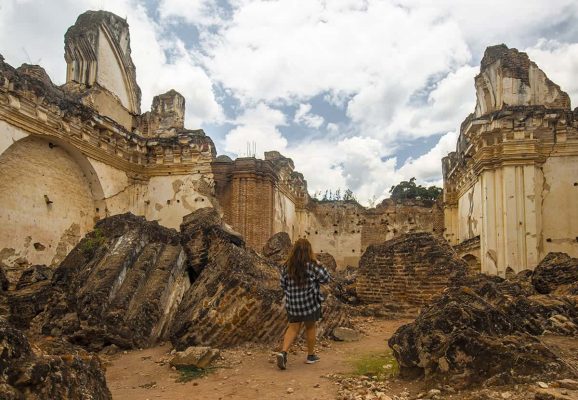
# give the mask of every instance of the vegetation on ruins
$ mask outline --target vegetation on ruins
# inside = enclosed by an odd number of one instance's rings
[[[442,189],[436,186],[425,187],[421,185],[416,185],[414,176],[408,181],[403,181],[396,185],[392,186],[389,192],[391,195],[391,199],[396,200],[410,199],[423,200],[435,200],[442,194]]]
[[[354,374],[362,376],[374,376],[380,379],[386,379],[394,377],[399,374],[399,366],[391,350],[388,350],[384,352],[376,352],[363,354],[352,361],[354,368]]]
[[[350,201],[357,202],[357,199],[353,191],[349,188],[342,192],[340,188],[335,190],[327,189],[324,191],[320,190],[315,192],[312,197],[316,200],[324,202],[333,201]]]
[[[88,256],[92,256],[95,250],[104,243],[106,239],[103,234],[102,230],[97,227],[91,232],[81,241],[80,246],[84,253]]]

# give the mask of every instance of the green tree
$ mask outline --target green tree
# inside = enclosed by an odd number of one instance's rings
[[[392,186],[389,192],[391,194],[391,198],[395,200],[411,199],[426,200],[436,200],[442,192],[441,188],[435,186],[431,186],[427,188],[420,185],[416,185],[414,176],[408,181],[403,181],[396,185]]]

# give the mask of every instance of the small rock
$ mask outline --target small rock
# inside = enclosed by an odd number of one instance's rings
[[[320,385],[321,384],[317,383],[312,387],[317,388],[321,387],[320,386]]]
[[[428,393],[428,395],[432,397],[435,396],[442,394],[440,393],[442,392],[438,389],[431,389]]]
[[[294,391],[294,389],[290,387],[288,389],[287,387],[286,393],[288,394],[292,394]]]
[[[541,388],[544,388],[545,389],[549,387],[548,384],[547,384],[543,382],[540,381],[535,383]]]
[[[333,336],[335,340],[348,342],[355,341],[359,340],[360,336],[358,332],[350,328],[342,327],[338,327],[333,330]]]
[[[220,353],[218,349],[213,349],[209,347],[199,346],[192,346],[183,351],[175,353],[169,362],[174,367],[193,366],[199,368],[206,368],[212,361],[218,357]]]
[[[503,392],[502,391],[501,396],[503,399],[507,399],[511,398],[512,394],[509,392]]]

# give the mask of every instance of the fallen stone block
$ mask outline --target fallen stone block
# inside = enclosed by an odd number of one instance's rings
[[[32,347],[23,332],[13,327],[4,320],[0,318],[0,341],[3,349],[0,358],[0,398],[5,399],[54,399],[71,400],[78,399],[111,400],[112,396],[106,384],[104,369],[98,357],[72,345],[59,341],[48,341],[36,343]]]
[[[537,291],[542,294],[548,294],[555,291],[561,294],[569,294],[578,295],[578,258],[572,258],[564,253],[549,253],[539,264],[534,271],[532,277],[532,283]]]
[[[169,360],[169,364],[177,368],[187,367],[206,368],[221,354],[219,350],[204,346],[197,346],[195,347],[190,347],[180,352],[176,352],[173,357]]]
[[[182,242],[190,264],[189,269],[193,269],[197,275],[194,282],[185,294],[171,325],[170,339],[177,350],[183,350],[190,346],[210,346],[222,348],[247,342],[270,343],[278,341],[286,327],[287,321],[283,303],[283,294],[279,284],[279,270],[268,261],[246,247],[241,238],[230,232],[220,219],[215,209],[205,208],[196,211],[185,218],[181,227]],[[323,306],[324,317],[318,326],[319,336],[328,336],[335,326],[347,325],[347,310],[330,292]]]
[[[332,335],[335,340],[340,341],[344,341],[348,342],[357,341],[360,339],[360,333],[355,330],[350,328],[344,327],[338,327],[333,330]]]

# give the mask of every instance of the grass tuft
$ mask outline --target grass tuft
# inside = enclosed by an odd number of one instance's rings
[[[384,351],[386,352],[366,353],[352,360],[354,370],[353,374],[356,375],[373,376],[380,380],[394,377],[398,375],[399,371],[399,366],[391,351]]]
[[[103,233],[99,228],[95,228],[92,232],[88,234],[85,238],[80,244],[83,251],[87,256],[92,256],[98,247],[105,243],[106,239]]]
[[[211,372],[216,368],[200,368],[192,366],[188,366],[186,367],[178,367],[177,370],[179,372],[179,376],[175,381],[181,383],[192,381],[191,380],[202,378]]]

